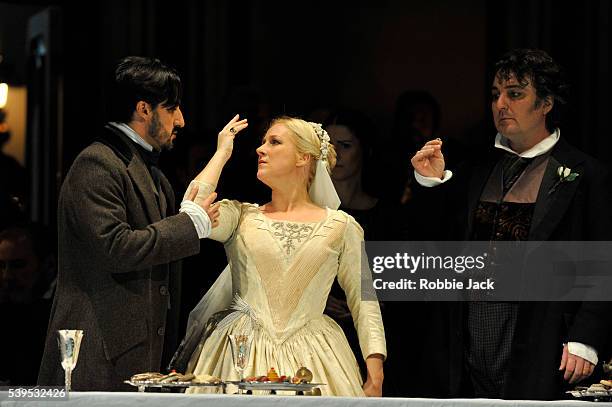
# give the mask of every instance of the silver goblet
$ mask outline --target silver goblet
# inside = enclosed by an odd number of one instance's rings
[[[241,382],[244,378],[244,372],[248,365],[251,344],[252,336],[245,334],[230,334],[229,337],[231,346],[233,351],[234,367],[238,371],[239,375],[239,379]],[[239,386],[239,394],[242,394],[242,391]]]
[[[83,330],[58,330],[58,344],[60,349],[61,365],[65,372],[65,385],[67,393],[71,391],[71,378],[72,372],[75,368],[78,360],[79,351],[83,334]]]

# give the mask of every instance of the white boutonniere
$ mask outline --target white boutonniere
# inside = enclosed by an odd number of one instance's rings
[[[579,175],[578,173],[573,172],[570,168],[562,166],[558,167],[557,173],[559,177],[559,182],[570,182],[575,180]]]
[[[556,182],[549,191],[549,194],[553,193],[559,186],[560,184],[574,181],[580,174],[572,171],[569,167],[559,166],[557,172],[558,178]]]

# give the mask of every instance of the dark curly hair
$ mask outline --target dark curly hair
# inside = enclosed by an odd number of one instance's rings
[[[549,97],[553,100],[553,107],[546,117],[546,129],[552,133],[560,124],[563,105],[567,103],[569,86],[565,80],[565,76],[562,69],[545,51],[536,49],[514,49],[503,55],[494,65],[494,74],[496,79],[506,81],[513,75],[521,86],[526,86],[530,81],[536,92],[536,107]]]

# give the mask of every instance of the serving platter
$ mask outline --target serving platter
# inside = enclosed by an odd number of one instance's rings
[[[126,380],[124,383],[137,387],[139,392],[144,392],[148,388],[177,388],[200,387],[210,387],[221,388],[225,391],[226,383],[224,382],[214,383],[188,382],[182,382],[178,381],[174,382],[161,383],[156,381],[137,381]]]
[[[247,390],[255,390],[278,391],[308,391],[313,389],[313,388],[326,385],[322,383],[301,383],[297,384],[284,382],[242,382],[235,381],[231,382],[226,382],[237,385],[240,389]]]
[[[570,394],[574,397],[584,400],[599,401],[612,401],[612,390],[590,390],[586,387],[578,387],[575,389],[565,393]]]

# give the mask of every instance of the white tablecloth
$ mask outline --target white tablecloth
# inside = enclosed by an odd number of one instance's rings
[[[426,407],[484,406],[501,407],[507,406],[520,407],[569,407],[584,406],[587,402],[575,400],[547,402],[541,401],[511,401],[488,399],[452,399],[356,398],[291,396],[217,395],[188,395],[177,393],[121,393],[99,392],[74,392],[70,394],[67,400],[56,400],[20,401],[8,400],[8,392],[0,392],[0,407],[29,407],[33,406],[48,407],[72,407],[76,406],[95,407],[200,407],[204,406],[225,407],[279,407],[283,406],[300,407]],[[593,406],[612,405],[612,403],[598,403]]]

